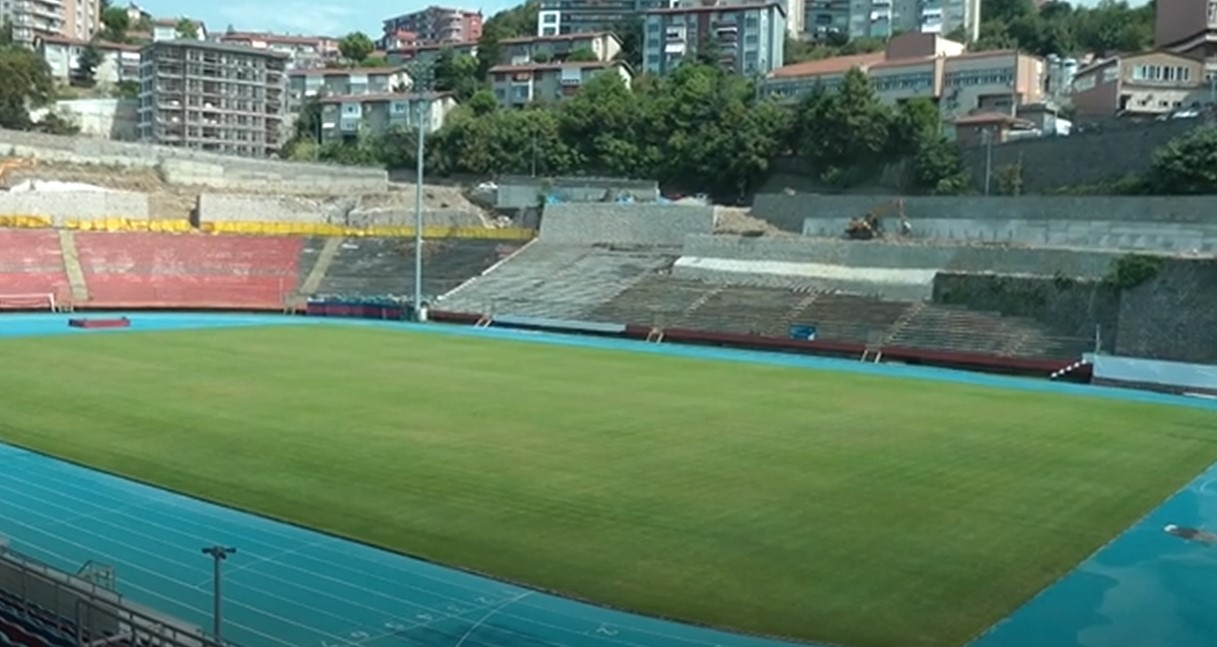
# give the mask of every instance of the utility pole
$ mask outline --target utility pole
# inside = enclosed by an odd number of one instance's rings
[[[222,614],[222,563],[230,556],[238,551],[234,548],[217,545],[201,549],[204,555],[212,556],[214,563],[214,583],[213,602],[214,606],[213,617],[213,637],[217,645],[224,645],[222,634],[223,627]]]
[[[982,134],[986,149],[985,163],[984,196],[990,196],[990,191],[992,171],[992,161],[993,127],[991,126],[982,131]]]

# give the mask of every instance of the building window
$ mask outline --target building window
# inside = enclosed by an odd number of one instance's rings
[[[550,13],[543,15],[543,23],[548,24],[555,24],[558,22],[557,18],[558,18],[557,14]]]

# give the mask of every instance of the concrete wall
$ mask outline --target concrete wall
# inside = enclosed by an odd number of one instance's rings
[[[583,203],[547,205],[544,210],[539,235],[543,242],[580,245],[609,244],[664,246],[681,245],[689,234],[709,234],[714,229],[714,212],[712,207],[648,204]]]
[[[20,192],[0,192],[0,215],[50,216],[56,226],[62,226],[67,219],[91,220],[114,217],[144,219],[149,218],[149,203],[147,194],[115,191],[24,191]]]
[[[126,143],[83,137],[67,137],[6,130],[0,130],[0,156],[34,157],[39,159],[80,164],[158,169],[163,179],[170,184],[204,186],[222,189],[261,191],[272,190],[277,193],[321,195],[386,191],[388,186],[387,174],[383,169],[251,159],[200,152],[179,148]]]
[[[412,226],[416,223],[413,208],[386,207],[360,208],[360,197],[341,197],[322,199],[295,196],[203,193],[199,196],[195,225],[210,222],[271,222],[320,223],[359,228],[379,226]],[[486,226],[477,214],[453,209],[430,209],[423,212],[424,226],[481,227]]]
[[[1167,261],[1164,268],[1153,280],[1125,292],[1121,297],[1118,340],[1115,353],[1122,355],[1184,362],[1217,363],[1217,260],[1178,260]]]
[[[610,201],[619,195],[627,195],[640,202],[655,202],[659,195],[658,183],[650,180],[635,180],[620,178],[590,178],[574,177],[540,178],[524,176],[503,176],[499,180],[495,207],[506,209],[523,209],[537,206],[545,196],[552,196],[561,202],[597,202]]]
[[[992,173],[1010,165],[1021,165],[1023,193],[1040,193],[1073,186],[1098,184],[1145,172],[1149,169],[1154,150],[1200,125],[1201,119],[1181,119],[1144,123],[1115,122],[1079,130],[1068,136],[1020,140],[992,147]],[[986,151],[984,146],[960,149],[963,161],[972,174],[974,189],[983,191]]]

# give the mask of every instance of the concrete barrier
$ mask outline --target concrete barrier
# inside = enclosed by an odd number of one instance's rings
[[[108,218],[122,218],[145,219],[149,218],[149,207],[148,196],[141,193],[110,191],[30,191],[26,192],[0,192],[0,215],[15,215],[38,216],[50,218],[54,226],[61,227],[70,219],[79,220],[96,220]]]
[[[383,192],[388,189],[388,173],[382,169],[235,157],[171,147],[119,142],[87,137],[69,137],[0,129],[0,155],[78,164],[157,169],[166,182],[174,184],[295,194],[319,195],[333,193]]]
[[[639,204],[584,203],[547,205],[543,213],[539,237],[544,242],[581,245],[614,244],[660,246],[681,246],[688,234],[710,234],[714,227],[714,207],[674,205]]]
[[[309,198],[300,196],[203,193],[199,197],[195,224],[214,223],[257,222],[326,224],[345,228],[364,229],[390,227],[414,227],[415,215],[412,208],[391,207],[361,208],[362,199],[358,196],[327,198]],[[428,209],[423,212],[424,227],[485,228],[485,224],[478,214],[454,209]]]

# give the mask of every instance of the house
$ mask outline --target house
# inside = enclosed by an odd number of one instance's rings
[[[479,11],[470,11],[461,9],[437,6],[431,6],[421,10],[389,18],[383,21],[383,31],[382,46],[392,50],[391,42],[403,32],[411,33],[419,43],[436,44],[456,42],[475,42],[482,36],[483,14]]]
[[[151,36],[153,41],[169,41],[181,39],[178,28],[182,21],[186,21],[194,25],[196,31],[193,40],[204,41],[208,40],[205,24],[201,21],[184,18],[164,18],[151,21],[152,29]]]
[[[978,112],[993,111],[1013,114],[1017,105],[1043,102],[1047,83],[1047,69],[1043,59],[1013,50],[966,52],[963,44],[945,39],[935,34],[909,33],[892,38],[883,52],[839,57],[801,63],[774,70],[763,84],[763,93],[781,100],[796,101],[818,86],[830,91],[837,87],[850,69],[858,68],[870,79],[880,100],[890,106],[920,97],[937,105],[945,118],[955,118]]]
[[[1029,133],[1034,130],[1034,124],[1031,120],[1015,116],[1008,113],[990,112],[982,112],[950,120],[954,130],[954,139],[960,146],[975,146],[989,144],[1000,144],[1012,140],[1019,132]]]
[[[434,64],[441,54],[448,53],[454,56],[477,56],[477,41],[471,42],[435,44],[411,43],[406,43],[396,48],[390,48],[385,53],[385,57],[390,65],[418,64],[425,66]]]
[[[95,44],[102,56],[102,62],[94,71],[94,81],[100,84],[114,84],[124,81],[135,81],[139,79],[140,56],[140,46],[100,41]],[[68,83],[77,77],[81,53],[89,46],[89,42],[60,36],[44,36],[37,40],[36,50],[49,67],[53,78],[62,83]]]
[[[290,112],[296,112],[303,101],[310,97],[376,95],[404,92],[412,86],[412,79],[403,66],[375,68],[343,68],[297,69],[290,71],[288,77],[288,99]]]
[[[520,65],[532,62],[559,62],[567,60],[574,52],[581,52],[589,54],[597,61],[612,61],[620,54],[622,44],[616,35],[608,32],[593,32],[551,36],[524,37],[503,39],[499,42],[501,51],[500,62],[503,64]]]
[[[322,98],[321,139],[323,143],[352,140],[360,135],[379,136],[395,130],[417,130],[420,113],[425,115],[428,133],[442,128],[447,115],[458,105],[450,93],[405,93],[401,94],[378,94],[331,96]]]
[[[1206,78],[1205,62],[1184,55],[1162,50],[1100,59],[1075,73],[1070,98],[1079,117],[1166,115],[1175,111],[1212,103],[1210,83]]]
[[[340,56],[338,40],[330,37],[322,36],[288,35],[260,32],[231,31],[221,35],[218,40],[222,43],[249,47],[287,54],[290,68],[322,68],[326,63],[339,60]]]
[[[529,63],[518,65],[501,65],[490,68],[492,90],[500,104],[509,107],[524,107],[535,102],[543,103],[562,100],[578,93],[582,85],[598,74],[617,74],[628,86],[633,77],[624,63],[608,61],[591,61],[587,62],[565,62]]]

